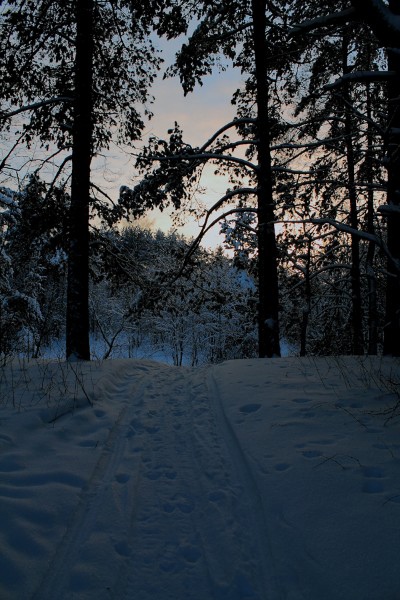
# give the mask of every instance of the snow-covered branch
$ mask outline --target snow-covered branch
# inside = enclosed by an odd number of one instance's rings
[[[312,19],[306,20],[301,23],[294,25],[289,33],[291,36],[304,33],[323,27],[345,23],[354,19],[356,15],[356,11],[354,7],[349,7],[349,8]]]
[[[231,128],[239,125],[252,124],[256,124],[256,119],[252,118],[238,118],[240,119],[235,119],[230,122],[226,124],[214,133],[205,143],[200,149],[200,152],[204,152],[216,139],[226,131]]]
[[[5,120],[21,113],[26,112],[40,108],[47,105],[65,103],[69,103],[73,102],[73,98],[65,96],[60,96],[53,98],[39,101],[19,108],[8,112],[4,111],[0,111],[0,118]]]
[[[269,150],[273,151],[287,149],[293,150],[304,149],[317,148],[323,146],[328,146],[338,141],[343,140],[344,136],[334,136],[336,137],[327,138],[311,142],[297,143],[291,142],[287,142],[271,146]]]
[[[272,169],[273,172],[279,172],[297,175],[313,175],[315,176],[318,171],[322,171],[322,169],[305,170],[297,169],[292,169],[287,167],[279,166],[273,166]]]
[[[384,47],[389,47],[400,48],[400,15],[395,14],[388,5],[381,0],[351,0],[351,4],[356,11],[358,18],[368,24],[380,42]]]
[[[381,82],[385,82],[395,77],[397,72],[393,71],[377,71],[357,71],[345,74],[340,77],[333,82],[324,86],[326,90],[334,89],[342,86],[348,83],[362,83]]]
[[[8,208],[16,208],[17,204],[14,199],[15,192],[7,188],[0,188],[0,204]]]
[[[258,166],[251,162],[241,158],[228,155],[220,154],[217,152],[202,152],[204,153],[186,154],[180,154],[169,156],[165,156],[155,155],[151,157],[152,160],[157,161],[164,162],[174,160],[174,161],[187,160],[197,160],[206,162],[209,160],[219,160],[228,162],[232,162],[251,169],[256,172],[260,169]]]
[[[387,205],[382,205],[378,207],[377,212],[378,212],[384,216],[386,216],[395,214],[399,216],[400,216],[400,207],[399,205],[389,204],[391,205],[385,204]]]

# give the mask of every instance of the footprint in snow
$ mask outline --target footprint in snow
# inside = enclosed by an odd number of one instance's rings
[[[115,550],[119,555],[123,557],[127,557],[131,555],[131,551],[128,545],[125,541],[121,541],[114,545]]]
[[[384,476],[384,472],[381,468],[373,466],[364,467],[363,474],[366,480],[363,486],[363,492],[368,493],[379,493],[384,491],[384,486],[381,480]]]
[[[194,511],[195,505],[194,501],[189,495],[185,494],[177,494],[169,501],[164,503],[163,508],[164,512],[169,513],[174,512],[176,508],[183,513],[188,514]]]
[[[115,476],[116,481],[121,484],[123,484],[127,483],[130,477],[129,478],[129,474],[124,473],[120,473]]]
[[[209,493],[208,496],[209,501],[216,503],[224,502],[226,499],[226,493],[222,490],[216,490],[214,491]]]
[[[319,457],[323,454],[322,453],[316,450],[305,450],[307,451],[303,451],[302,453],[305,458],[310,458],[310,459]]]
[[[373,466],[369,466],[371,467],[366,467],[363,469],[363,473],[365,477],[370,478],[383,478],[384,476],[384,472],[381,468]]]
[[[274,466],[275,470],[283,472],[284,471],[288,470],[291,466],[290,464],[286,463],[279,463]]]
[[[379,493],[384,491],[384,487],[381,481],[371,480],[369,480],[364,483],[363,490],[363,492],[368,493]]]
[[[180,551],[184,559],[188,562],[193,563],[197,562],[200,558],[201,557],[201,553],[200,549],[196,546],[190,544],[186,544],[181,546]]]
[[[241,406],[239,410],[243,413],[245,414],[249,414],[257,411],[261,408],[261,404],[255,403],[251,403],[249,404],[248,404]]]
[[[97,446],[98,445],[98,441],[92,440],[84,440],[78,443],[79,446],[85,448],[93,448]]]

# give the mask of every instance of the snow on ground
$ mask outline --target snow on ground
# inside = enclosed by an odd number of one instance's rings
[[[400,362],[396,359],[319,358],[286,358],[267,360],[240,360],[196,369],[178,368],[144,360],[115,360],[81,365],[58,362],[13,362],[0,372],[0,598],[4,600],[130,599],[141,600],[338,600],[394,600],[400,598]]]

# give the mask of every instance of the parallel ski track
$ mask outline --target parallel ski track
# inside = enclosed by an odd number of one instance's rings
[[[106,394],[129,399],[123,405],[77,508],[69,520],[66,532],[32,600],[66,600],[71,598],[71,571],[83,567],[94,573],[103,565],[90,565],[90,553],[81,550],[93,535],[103,532],[104,556],[110,559],[94,585],[78,597],[83,599],[188,600],[277,600],[285,597],[275,576],[277,570],[271,546],[266,552],[268,533],[263,502],[245,455],[224,411],[210,366],[199,369],[176,369],[160,366],[138,376],[137,366],[132,371],[127,367],[120,380],[107,386]],[[113,529],[124,532],[124,541],[113,544]],[[209,398],[217,398],[216,405]]]

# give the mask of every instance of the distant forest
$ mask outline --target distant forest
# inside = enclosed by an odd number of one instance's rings
[[[0,64],[2,87],[0,94],[0,363],[18,356],[42,357],[61,340],[67,360],[137,356],[139,348],[148,347],[179,365],[217,362],[231,358],[280,356],[288,345],[298,354],[400,355],[400,0],[356,0],[305,2],[299,0],[199,1],[57,0],[10,0],[0,5]],[[178,122],[172,123],[165,140],[152,136],[146,146],[140,141],[152,107],[151,86],[159,74],[179,78],[185,94],[191,94],[213,71],[240,67],[243,83],[230,99],[237,117],[221,125],[199,146],[192,145]],[[95,159],[116,145],[136,155],[135,169],[120,184],[119,197],[113,198],[93,180]],[[200,224],[198,238],[188,240],[174,232],[153,231],[139,224],[152,208],[172,209],[177,217],[196,216]],[[207,165],[230,181],[225,194],[212,206],[206,204],[202,176]],[[165,69],[156,40],[184,39],[172,65]],[[206,251],[200,243],[211,226],[219,229],[225,240],[220,248]],[[39,148],[41,159],[30,159]]]

